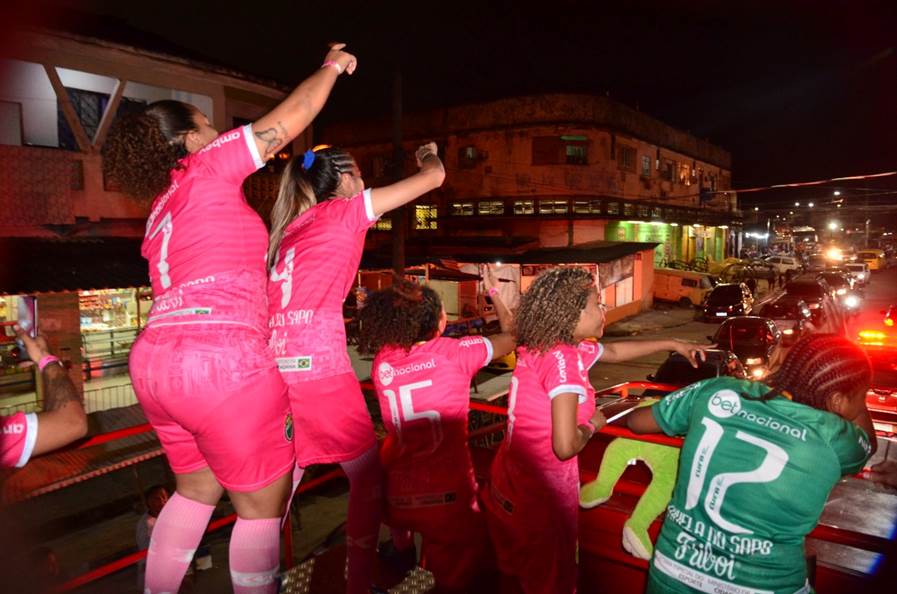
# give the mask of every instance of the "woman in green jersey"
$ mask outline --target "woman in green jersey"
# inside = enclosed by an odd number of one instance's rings
[[[831,490],[842,476],[860,471],[875,448],[874,429],[864,400],[873,373],[866,355],[850,341],[836,335],[820,334],[806,337],[793,346],[779,370],[762,383],[726,377],[704,380],[670,394],[654,407],[640,409],[629,416],[629,428],[638,433],[663,432],[669,435],[684,435],[678,478],[650,566],[647,592],[746,594],[793,594],[810,592],[804,555],[804,537],[815,527]]]

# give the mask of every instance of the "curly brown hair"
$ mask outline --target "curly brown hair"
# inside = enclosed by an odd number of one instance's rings
[[[432,339],[438,330],[442,307],[441,301],[437,293],[432,289],[395,276],[392,286],[375,292],[368,297],[360,314],[361,335],[359,341],[359,351],[363,354],[374,355],[387,346],[399,347],[408,351],[416,343]]]
[[[517,345],[542,353],[560,343],[575,344],[573,334],[582,311],[586,306],[590,292],[596,289],[593,275],[581,268],[554,268],[540,274],[527,291],[523,294],[515,317],[516,323]]]
[[[198,128],[193,120],[197,108],[179,101],[165,100],[150,104],[143,112],[124,115],[116,120],[102,149],[104,174],[121,186],[124,193],[141,201],[151,201],[169,187],[171,171],[181,168],[180,160],[187,155],[183,135]]]

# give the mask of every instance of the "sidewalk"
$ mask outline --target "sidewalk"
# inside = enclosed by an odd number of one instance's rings
[[[634,336],[644,333],[655,332],[660,330],[684,325],[695,320],[697,312],[697,308],[685,308],[680,306],[664,303],[655,303],[654,308],[614,323],[605,328],[604,336],[611,337],[619,337]],[[764,304],[777,298],[784,292],[780,289],[773,289],[772,291],[761,293],[755,298],[752,315],[756,315]]]

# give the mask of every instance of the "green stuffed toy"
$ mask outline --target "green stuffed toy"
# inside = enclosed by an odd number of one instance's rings
[[[653,556],[654,547],[648,533],[649,526],[664,511],[671,498],[677,475],[679,448],[623,438],[616,438],[606,447],[596,480],[581,486],[580,506],[587,509],[595,507],[609,500],[616,484],[628,466],[640,460],[646,464],[652,473],[652,480],[639,500],[631,516],[624,524],[622,543],[624,549],[637,558],[648,560]],[[639,405],[652,406],[657,400],[650,400]]]

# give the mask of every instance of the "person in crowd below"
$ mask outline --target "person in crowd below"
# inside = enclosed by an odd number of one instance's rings
[[[58,358],[49,353],[44,337],[33,338],[16,326],[15,332],[24,345],[31,361],[38,366],[44,386],[43,411],[36,413],[16,413],[12,415],[0,417],[2,428],[0,435],[0,468],[24,467],[31,457],[52,451],[83,437],[87,432],[87,418],[77,390]]]
[[[637,410],[628,417],[629,428],[638,433],[663,432],[669,435],[685,435],[676,487],[657,543],[648,578],[648,593],[735,592],[766,592],[781,594],[813,591],[808,582],[804,548],[804,538],[816,525],[831,490],[842,476],[860,471],[876,446],[874,430],[864,399],[871,380],[871,366],[865,354],[850,341],[832,334],[813,334],[802,339],[792,347],[780,368],[763,383],[724,377],[704,380],[670,394],[652,408]]]
[[[147,326],[132,348],[129,366],[135,392],[163,447],[176,478],[176,490],[155,522],[147,559],[146,594],[176,592],[218,500],[226,489],[238,515],[230,540],[230,570],[236,594],[274,592],[277,586],[280,522],[288,495],[294,458],[287,393],[267,343],[266,269],[267,231],[260,217],[247,204],[241,190],[243,181],[305,129],[322,108],[339,74],[353,72],[357,59],[335,43],[320,67],[269,113],[252,124],[219,134],[196,107],[172,99],[152,103],[139,113],[120,118],[103,147],[106,172],[133,198],[152,200],[142,251],[149,263],[154,299]]]
[[[467,433],[471,381],[479,369],[494,359],[510,353],[515,345],[512,329],[512,316],[499,297],[494,278],[487,272],[486,283],[500,321],[501,333],[487,337],[477,336],[455,339],[441,336],[446,324],[446,314],[438,295],[432,288],[397,278],[389,288],[373,293],[362,313],[363,329],[359,348],[362,353],[376,354],[372,367],[372,376],[388,436],[382,448],[382,457],[386,470],[387,524],[394,529],[405,529],[422,534],[427,568],[434,574],[437,592],[466,592],[489,556],[488,535],[478,502],[478,490],[467,442]]]
[[[139,518],[136,528],[136,543],[139,550],[144,550],[148,548],[153,529],[161,511],[167,502],[170,496],[168,489],[163,485],[155,485],[146,491],[145,495],[145,499],[147,511]],[[145,560],[141,560],[138,564],[138,591],[142,593],[144,589]]]
[[[562,594],[575,592],[577,581],[576,552],[578,531],[579,477],[577,455],[606,420],[596,406],[587,371],[598,361],[620,362],[664,350],[676,350],[697,366],[696,356],[703,356],[704,347],[677,340],[621,341],[603,345],[596,340],[603,335],[605,316],[593,274],[578,268],[555,268],[541,274],[523,296],[516,314],[517,360],[510,389],[507,432],[492,465],[491,480],[484,498],[489,526],[506,589],[516,580],[526,594]]]
[[[348,591],[352,593],[368,592],[372,577],[382,507],[382,474],[373,425],[348,355],[342,306],[356,276],[367,231],[381,215],[441,186],[445,173],[433,142],[417,149],[416,156],[419,172],[390,186],[366,190],[357,164],[347,152],[331,147],[307,152],[291,161],[283,174],[279,194],[272,211],[268,261],[270,272],[268,289],[271,342],[279,368],[287,384],[296,434],[297,469],[292,485],[297,486],[304,468],[312,464],[340,463],[351,482],[347,523]]]

